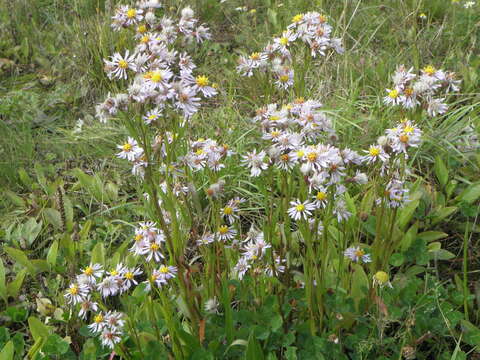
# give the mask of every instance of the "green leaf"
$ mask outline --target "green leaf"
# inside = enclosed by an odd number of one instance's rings
[[[49,265],[54,266],[56,265],[58,250],[58,240],[55,240],[50,247],[49,251],[48,251],[46,259]]]
[[[69,344],[62,338],[58,335],[57,334],[53,334],[49,336],[48,337],[42,348],[42,351],[50,355],[61,355],[65,354],[68,350],[69,348]]]
[[[432,258],[436,258],[438,260],[450,260],[456,257],[455,254],[452,253],[444,249],[439,249],[439,250],[432,252]]]
[[[47,208],[43,210],[43,213],[47,222],[54,226],[57,230],[62,228],[62,220],[60,212],[58,210],[51,208]]]
[[[480,196],[480,183],[474,183],[466,188],[457,198],[458,201],[462,201],[468,203],[472,203],[476,201]]]
[[[297,353],[297,348],[292,346],[290,346],[286,348],[285,356],[286,360],[297,360],[297,356],[296,351]]]
[[[10,339],[10,335],[9,330],[5,327],[0,327],[0,346],[1,346],[7,343]]]
[[[14,345],[12,341],[9,341],[3,348],[1,352],[0,353],[0,360],[13,360],[14,356]]]
[[[227,348],[224,353],[224,358],[225,356],[231,347],[236,346],[245,346],[245,348],[248,344],[249,343],[245,340],[241,339],[236,339],[238,340],[233,341]]]
[[[17,262],[27,268],[29,272],[33,275],[35,275],[36,271],[35,267],[22,250],[17,249],[10,247],[4,247],[5,252]]]
[[[356,308],[358,308],[360,301],[366,297],[369,285],[369,280],[362,266],[356,264],[352,264],[352,265],[354,271],[352,275],[351,284],[351,293],[355,303]]]
[[[276,11],[273,10],[269,8],[267,11],[267,17],[270,23],[272,24],[274,29],[277,27],[277,23],[278,23],[277,19],[277,15]]]
[[[32,178],[31,178],[23,167],[18,170],[18,172],[19,178],[23,185],[29,189],[30,190],[31,190],[33,182]]]
[[[464,335],[464,341],[473,346],[475,346],[479,347],[480,345],[480,329],[479,329],[474,325],[468,321],[464,319],[460,320],[461,325],[461,329]]]
[[[64,204],[66,223],[66,230],[70,232],[73,230],[73,207],[70,199],[65,195],[64,196]]]
[[[401,210],[399,215],[398,218],[397,224],[400,229],[404,229],[408,223],[409,223],[413,216],[415,211],[419,204],[419,200],[414,200],[409,203]]]
[[[28,355],[27,354],[28,359],[35,359],[36,354],[40,351],[42,346],[45,341],[45,338],[43,337],[39,337],[41,338],[36,339],[33,345],[29,350]]]
[[[32,316],[28,318],[28,320],[29,328],[33,338],[36,341],[42,338],[46,339],[49,335],[50,329],[50,327],[41,322],[38,318]]]
[[[400,248],[402,251],[406,251],[410,246],[415,238],[416,238],[418,230],[418,223],[415,223],[415,224],[411,226],[405,234],[400,243]]]
[[[36,273],[47,272],[50,270],[50,266],[46,260],[40,259],[32,259],[31,262],[34,266],[36,270]]]
[[[440,156],[436,156],[435,160],[434,167],[435,174],[441,186],[444,188],[448,181],[448,170],[445,164]]]
[[[433,242],[429,244],[428,245],[427,247],[428,251],[433,252],[439,251],[441,248],[441,243],[439,242]]]
[[[400,253],[396,253],[392,255],[389,262],[392,266],[398,267],[402,265],[404,263],[405,259],[404,255]]]
[[[413,265],[408,269],[407,270],[405,273],[407,277],[413,277],[426,271],[425,267],[417,265]]]
[[[27,320],[28,316],[28,312],[26,308],[25,307],[17,306],[11,306],[7,308],[3,314],[10,318],[12,322],[17,323],[22,323]]]
[[[262,360],[264,359],[264,355],[260,345],[255,337],[253,332],[251,332],[248,341],[245,360]]]
[[[100,243],[97,243],[92,251],[92,253],[91,262],[94,263],[105,264],[105,251],[103,243],[99,242]]]
[[[448,207],[437,209],[432,213],[428,216],[432,216],[432,225],[435,225],[454,213],[458,210],[458,207],[455,207],[451,206],[453,207]]]
[[[428,242],[444,238],[448,236],[446,233],[437,231],[425,231],[427,232],[423,232],[417,235],[418,238],[424,240]]]
[[[6,282],[5,273],[5,269],[2,258],[1,260],[0,258],[0,297],[4,299],[5,303],[7,303],[7,297],[8,299],[7,293]]]
[[[8,198],[12,203],[12,204],[16,206],[23,207],[25,206],[24,200],[19,196],[13,192],[9,190],[2,190],[2,191]]]
[[[18,295],[24,280],[27,273],[27,269],[23,269],[19,271],[14,280],[7,285],[7,291],[10,297],[16,298]]]
[[[274,332],[281,328],[283,321],[282,322],[282,317],[278,314],[274,315],[273,314],[270,320],[270,327],[273,332]]]

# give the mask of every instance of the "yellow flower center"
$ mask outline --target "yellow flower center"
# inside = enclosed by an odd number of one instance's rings
[[[77,285],[73,285],[73,286],[69,288],[69,293],[72,295],[77,295],[78,293],[78,287]]]
[[[287,154],[282,154],[280,157],[281,160],[285,162],[289,161],[289,155]]]
[[[411,126],[406,126],[403,130],[404,132],[408,134],[413,132],[414,130],[415,129]]]
[[[115,270],[111,270],[110,273],[110,275],[114,276],[118,275],[118,271],[114,269]]]
[[[324,15],[320,15],[319,18],[320,23],[325,23],[327,21],[327,17]]]
[[[389,97],[393,99],[397,98],[399,94],[398,90],[394,89],[395,90],[391,90],[388,94]]]
[[[407,143],[409,139],[409,136],[405,134],[403,134],[399,136],[399,140],[403,143]]]
[[[292,19],[292,22],[295,23],[300,22],[303,18],[303,14],[299,14],[295,15]]]
[[[159,272],[163,274],[167,274],[168,272],[168,267],[164,265],[161,265],[159,269]]]
[[[151,71],[146,72],[143,76],[144,78],[145,79],[151,79],[153,72]]]
[[[303,150],[299,150],[298,152],[297,150],[297,154],[296,152],[298,158],[302,158],[305,154]]]
[[[327,194],[325,192],[319,191],[318,193],[317,191],[316,199],[320,201],[325,200],[327,198]]]
[[[279,41],[281,45],[286,46],[288,44],[289,40],[287,37],[281,37]]]
[[[151,76],[151,81],[157,83],[163,80],[163,77],[161,72],[159,71],[154,71]]]
[[[124,69],[128,68],[128,64],[127,61],[126,61],[122,59],[123,60],[121,60],[118,62],[118,66],[123,69]]]
[[[132,145],[129,143],[125,143],[122,147],[123,151],[128,152],[132,150]]]
[[[404,92],[406,96],[410,97],[411,96],[412,96],[414,92],[413,88],[409,88],[411,87],[407,88],[406,88]]]
[[[271,116],[270,116],[269,120],[272,121],[277,121],[281,118],[278,116],[273,115]]]
[[[134,238],[136,242],[138,242],[142,240],[143,239],[143,235],[141,234],[136,234]]]
[[[426,66],[423,70],[426,74],[431,76],[432,75],[436,72],[436,70],[434,66],[430,65]]]
[[[374,157],[378,156],[380,153],[380,149],[376,147],[370,147],[369,152],[370,155]]]
[[[300,98],[295,99],[294,103],[297,104],[301,104],[305,102],[305,99],[302,97],[298,97]]]
[[[204,87],[209,85],[209,81],[208,77],[204,76],[198,76],[196,79],[196,84],[200,87]]]
[[[155,251],[159,250],[159,245],[157,243],[153,243],[150,245],[150,249],[153,251]]]
[[[129,280],[132,280],[134,278],[134,274],[131,272],[126,272],[125,274],[125,278]]]
[[[305,210],[305,206],[302,204],[297,204],[299,205],[295,205],[297,206],[295,207],[298,212],[303,212]]]
[[[380,284],[382,285],[388,282],[389,278],[388,274],[386,272],[382,271],[378,271],[374,276],[375,280]]]
[[[359,249],[355,251],[355,254],[357,257],[361,257],[365,255],[365,252],[361,249]]]
[[[97,323],[97,324],[102,322],[104,318],[102,314],[99,314],[94,317],[94,322]]]
[[[259,60],[260,58],[260,53],[256,52],[255,52],[251,54],[250,57],[251,60]]]
[[[150,276],[150,281],[154,282],[155,281],[157,280],[158,276],[159,275],[153,274]]]
[[[204,150],[203,149],[199,149],[194,153],[198,156],[199,156],[203,154],[204,152]]]
[[[281,75],[279,78],[280,82],[284,83],[288,82],[289,78],[289,77],[286,73],[285,75]]]
[[[84,270],[84,274],[88,276],[94,275],[93,274],[94,272],[92,267],[89,266]]]
[[[131,19],[135,17],[137,13],[136,9],[129,9],[127,12],[127,16],[130,20]]]
[[[231,215],[233,212],[233,208],[228,206],[224,208],[223,213],[226,215]]]
[[[146,35],[141,38],[141,43],[145,43],[144,44],[149,42],[150,40],[149,36]]]
[[[313,152],[311,152],[307,154],[307,157],[308,161],[312,162],[316,161],[317,157],[318,157],[317,153]]]
[[[274,138],[278,137],[280,134],[280,132],[275,130],[271,132],[270,135]]]
[[[218,232],[223,235],[227,233],[228,231],[228,227],[225,225],[223,225],[218,228]]]
[[[150,115],[148,118],[149,120],[153,120],[157,119],[158,116],[154,114]]]
[[[145,25],[141,25],[137,27],[137,32],[141,33],[145,33],[147,31],[147,27]]]

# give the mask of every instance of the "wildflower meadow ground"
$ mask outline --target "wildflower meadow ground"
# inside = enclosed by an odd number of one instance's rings
[[[449,360],[480,359],[479,209],[480,205],[479,78],[480,3],[461,0],[342,0],[334,1],[312,0],[20,0],[0,4],[0,132],[0,256],[0,360],[27,359],[431,359]]]

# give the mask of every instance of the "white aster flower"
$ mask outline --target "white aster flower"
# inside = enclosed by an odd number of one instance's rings
[[[370,255],[365,253],[365,251],[359,247],[350,247],[344,251],[344,256],[355,262],[369,263],[371,260]]]
[[[298,198],[297,200],[293,201],[290,202],[291,207],[287,211],[289,215],[292,219],[297,220],[303,219],[306,220],[312,215],[312,211],[315,210],[316,206],[308,201],[301,202]]]

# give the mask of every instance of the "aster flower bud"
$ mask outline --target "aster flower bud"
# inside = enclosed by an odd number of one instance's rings
[[[182,9],[181,14],[182,19],[186,20],[190,19],[194,17],[194,11],[189,7],[184,7],[186,8]]]
[[[146,13],[145,18],[146,22],[151,25],[153,25],[155,23],[156,19],[156,17],[154,13],[150,11]]]
[[[381,146],[385,146],[388,142],[388,138],[385,136],[380,136],[377,140],[377,144]]]

